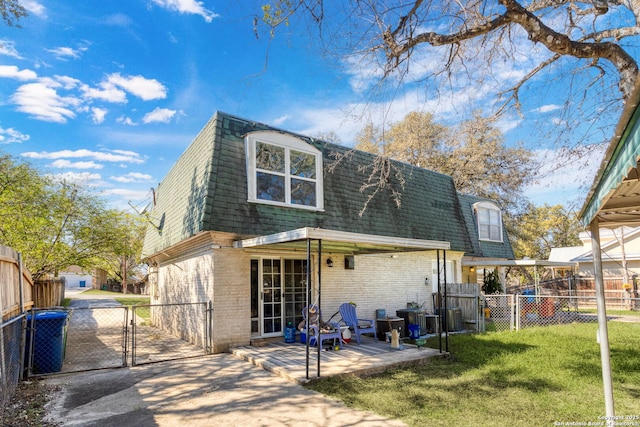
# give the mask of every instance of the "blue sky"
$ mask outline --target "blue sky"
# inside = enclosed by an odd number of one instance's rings
[[[106,196],[115,207],[142,206],[151,199],[150,188],[156,186],[216,110],[312,136],[334,131],[345,145],[352,145],[356,133],[364,126],[363,117],[375,121],[396,122],[412,110],[432,111],[436,117],[454,117],[471,94],[463,92],[437,97],[409,85],[399,93],[394,87],[371,94],[381,73],[368,63],[322,55],[303,24],[290,26],[271,42],[262,31],[257,38],[252,25],[260,2],[248,1],[145,0],[109,1],[24,0],[29,16],[21,20],[22,29],[0,25],[0,151],[29,161],[51,174],[84,182]],[[598,161],[596,156],[585,163],[591,167],[563,168],[526,191],[535,204],[583,201],[584,193],[577,190],[579,184],[590,186]],[[531,107],[541,113],[535,122],[506,117],[500,122],[508,143],[525,141],[541,159],[553,159],[556,153],[544,143],[547,134],[540,129],[540,123],[557,123],[558,104],[546,99]],[[512,78],[523,73],[514,67],[503,71]],[[474,95],[474,101],[481,100],[481,88]]]

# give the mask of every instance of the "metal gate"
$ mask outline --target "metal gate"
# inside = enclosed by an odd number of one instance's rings
[[[35,376],[109,368],[126,367],[129,360],[132,366],[143,364],[210,354],[211,324],[211,306],[206,303],[125,306],[100,306],[64,309],[31,310],[24,323],[25,350],[24,367],[26,376]]]
[[[133,306],[131,323],[132,337],[132,366],[148,363],[199,356],[210,353],[211,346],[210,341],[211,337],[209,309],[207,303],[178,303],[174,304],[158,304]]]

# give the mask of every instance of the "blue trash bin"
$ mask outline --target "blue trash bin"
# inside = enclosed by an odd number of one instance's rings
[[[36,313],[35,316],[30,313],[27,317],[27,335],[25,355],[32,361],[32,374],[38,374],[54,373],[62,371],[65,347],[65,330],[67,319],[67,312],[63,311],[42,311]],[[33,337],[33,345],[30,344]]]
[[[409,334],[411,339],[416,339],[420,338],[420,325],[414,324],[409,324],[408,327]]]
[[[527,301],[528,303],[532,303],[536,300],[535,299],[533,296],[537,295],[536,294],[535,290],[530,289],[526,289],[522,294],[528,296]]]

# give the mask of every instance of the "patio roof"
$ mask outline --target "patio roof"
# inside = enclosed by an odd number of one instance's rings
[[[250,249],[268,246],[284,250],[306,252],[306,240],[322,240],[323,252],[352,254],[357,255],[363,254],[424,251],[431,250],[450,250],[450,243],[445,241],[425,240],[365,234],[306,227],[279,233],[240,240],[234,242],[234,248]]]
[[[613,137],[607,150],[579,216],[584,226],[588,226],[597,216],[600,227],[617,228],[624,225],[633,226],[640,225],[640,170],[639,166],[640,152],[640,110],[638,106],[640,102],[640,79],[637,79],[633,92],[625,105]]]

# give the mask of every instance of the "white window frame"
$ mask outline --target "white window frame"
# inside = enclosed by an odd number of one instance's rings
[[[498,206],[493,203],[484,201],[473,204],[474,212],[476,217],[478,237],[480,241],[498,242],[503,243],[502,213]],[[483,222],[481,212],[486,210],[490,219],[488,223]],[[496,229],[498,239],[492,238],[492,234],[491,230],[492,228]],[[489,234],[485,236],[483,231],[484,227],[488,227]]]
[[[251,132],[245,136],[245,143],[247,166],[247,176],[248,202],[290,207],[318,211],[324,210],[323,184],[323,169],[322,152],[304,141],[291,135],[272,131]],[[256,147],[257,142],[268,144],[284,148],[285,150],[285,202],[261,199],[257,198],[257,186]],[[290,175],[290,150],[298,151],[315,156],[315,179],[296,178],[315,182],[316,186],[316,205],[312,206],[293,204],[291,201],[291,181],[292,175]]]

